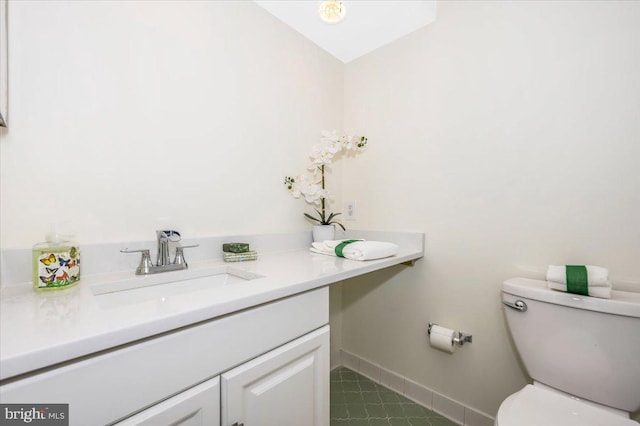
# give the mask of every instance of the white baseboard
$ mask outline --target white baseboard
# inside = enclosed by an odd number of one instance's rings
[[[464,405],[446,396],[436,392],[403,376],[382,367],[365,359],[340,349],[339,359],[332,362],[332,368],[344,366],[372,380],[397,392],[423,406],[461,425],[468,426],[494,426],[494,418],[484,413]]]

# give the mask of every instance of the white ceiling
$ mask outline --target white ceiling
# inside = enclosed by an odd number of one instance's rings
[[[342,0],[346,10],[345,18],[340,23],[328,24],[321,20],[317,14],[321,0],[253,0],[259,5],[288,25],[340,60],[346,63],[434,21],[436,17],[436,1],[402,0]]]

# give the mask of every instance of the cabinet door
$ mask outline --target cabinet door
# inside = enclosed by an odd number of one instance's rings
[[[137,425],[156,426],[160,425],[201,426],[220,426],[220,381],[218,376],[203,383],[178,394],[116,424],[116,426],[130,426]]]
[[[286,425],[329,426],[329,326],[327,325],[223,374],[221,379],[222,397],[222,426],[242,425],[247,426],[281,426]]]

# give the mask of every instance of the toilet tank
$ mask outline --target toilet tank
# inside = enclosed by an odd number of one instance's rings
[[[548,289],[546,281],[518,278],[513,278],[504,282],[502,292],[504,310],[511,334],[528,374],[536,381],[570,394],[624,411],[633,412],[640,409],[640,293],[613,291],[611,299],[601,299],[556,291]],[[507,306],[506,304],[515,304],[519,299],[528,306],[525,312]]]

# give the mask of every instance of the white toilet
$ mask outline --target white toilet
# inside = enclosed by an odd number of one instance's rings
[[[514,341],[526,369],[535,382],[509,396],[500,406],[495,422],[495,426],[636,426],[640,424],[630,419],[630,414],[640,409],[640,293],[613,291],[611,299],[601,299],[549,290],[546,281],[518,278],[514,278],[503,283],[502,296],[507,322]]]

